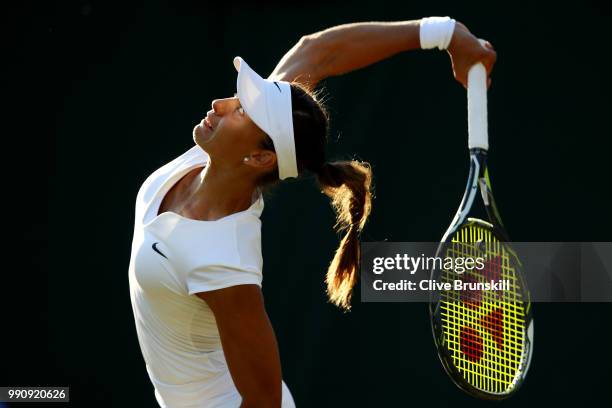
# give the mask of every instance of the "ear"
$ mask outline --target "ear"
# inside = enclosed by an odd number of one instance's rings
[[[263,170],[266,169],[271,170],[276,163],[276,155],[273,151],[267,150],[258,150],[253,152],[248,156],[249,160],[244,163],[246,164]]]

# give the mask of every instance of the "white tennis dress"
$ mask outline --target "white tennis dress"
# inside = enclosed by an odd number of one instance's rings
[[[146,369],[155,389],[155,396],[160,406],[172,408],[185,407],[239,407],[242,399],[233,382],[227,366],[214,316],[208,305],[194,294],[241,284],[255,284],[261,286],[262,280],[261,229],[260,215],[264,206],[261,194],[247,210],[230,215],[214,221],[202,221],[185,218],[174,212],[157,214],[163,198],[173,185],[190,171],[208,162],[208,155],[197,145],[182,155],[153,172],[142,185],[137,195],[134,233],[129,271],[130,294],[139,343],[146,365]],[[290,392],[283,381],[282,388],[282,408],[296,407]]]

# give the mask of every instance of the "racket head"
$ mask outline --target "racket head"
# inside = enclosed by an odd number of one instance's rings
[[[449,282],[453,284],[455,280],[470,283],[504,280],[510,281],[510,288],[506,290],[472,291],[446,290],[431,292],[430,313],[433,334],[439,357],[447,373],[460,388],[470,394],[485,399],[505,399],[518,390],[524,379],[529,367],[533,348],[533,322],[529,291],[522,274],[520,261],[508,240],[493,198],[486,166],[486,151],[472,150],[471,155],[470,173],[465,194],[456,216],[438,247],[437,256],[441,258],[484,258],[484,266],[481,270],[474,268],[460,273],[456,270],[440,268],[432,270],[431,279],[437,282]],[[468,216],[477,202],[478,192],[482,197],[490,222]]]

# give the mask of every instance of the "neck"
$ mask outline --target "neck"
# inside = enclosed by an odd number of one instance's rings
[[[197,174],[192,183],[191,206],[191,210],[198,214],[198,219],[209,220],[215,220],[237,212],[243,211],[247,209],[251,206],[254,194],[256,189],[251,179],[247,176],[234,168],[224,168],[216,165],[211,159],[208,164]]]

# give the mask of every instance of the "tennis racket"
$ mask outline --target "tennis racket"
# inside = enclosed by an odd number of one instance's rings
[[[511,246],[493,197],[487,164],[488,142],[486,68],[479,62],[470,69],[468,77],[468,120],[470,167],[466,190],[457,212],[450,226],[444,235],[437,251],[437,257],[451,260],[480,258],[480,262],[469,269],[456,267],[463,262],[446,263],[432,270],[431,279],[437,282],[448,282],[454,284],[452,289],[432,292],[429,306],[433,334],[439,357],[446,371],[457,386],[473,396],[488,399],[503,399],[513,394],[523,382],[529,368],[533,346],[533,321],[529,292],[521,271],[521,263]],[[494,282],[507,281],[506,285],[488,290],[480,289],[477,283]],[[472,217],[478,209],[488,220]],[[455,288],[456,280],[461,286]],[[484,206],[480,205],[479,194]]]

